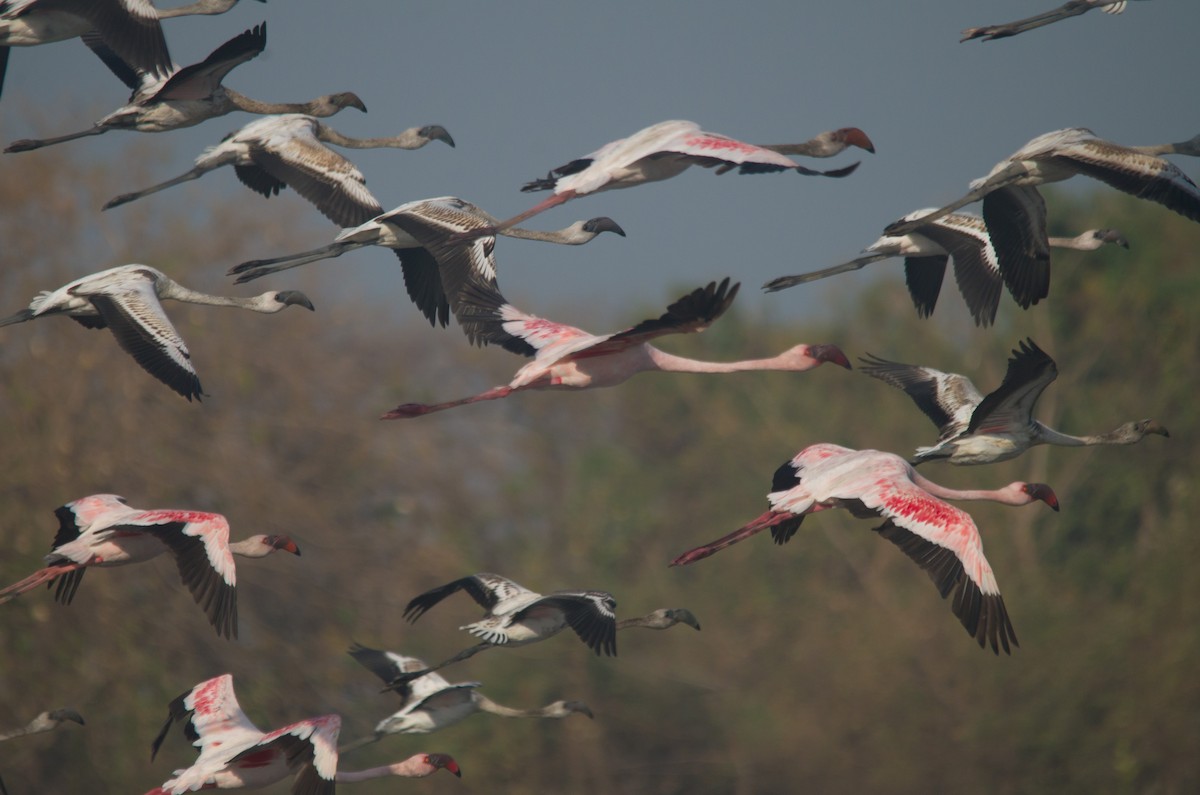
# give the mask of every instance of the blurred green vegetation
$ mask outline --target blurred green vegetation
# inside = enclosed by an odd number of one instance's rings
[[[619,388],[571,395],[530,393],[403,423],[375,420],[398,401],[454,398],[505,381],[520,361],[500,351],[470,349],[456,329],[432,331],[410,310],[356,302],[352,256],[290,272],[259,289],[304,288],[319,310],[269,316],[169,304],[210,397],[189,405],[139,369],[108,335],[59,319],[5,328],[0,336],[1,583],[13,582],[39,567],[55,531],[54,507],[91,492],[120,492],[138,507],[184,507],[224,512],[239,538],[260,531],[292,534],[304,557],[240,563],[240,642],[219,640],[181,586],[171,561],[90,573],[69,609],[39,590],[0,608],[0,723],[17,727],[44,709],[70,705],[89,723],[0,745],[0,770],[11,793],[145,792],[195,757],[177,732],[152,765],[148,748],[171,698],[205,678],[232,671],[242,706],[261,728],[335,710],[352,740],[400,705],[344,653],[352,640],[438,660],[473,641],[455,628],[479,614],[467,597],[452,599],[414,626],[400,619],[404,603],[422,590],[475,571],[496,571],[539,591],[586,586],[614,592],[623,617],[670,605],[693,609],[704,628],[622,632],[618,659],[595,658],[569,635],[533,647],[490,651],[446,672],[450,681],[479,680],[496,701],[528,708],[562,697],[588,702],[596,720],[516,721],[481,715],[432,737],[392,737],[343,759],[347,769],[378,764],[424,750],[455,754],[466,774],[402,785],[438,793],[1064,792],[1185,793],[1200,790],[1200,581],[1190,569],[1198,558],[1195,397],[1200,357],[1200,228],[1156,205],[1103,191],[1051,197],[1052,234],[1119,225],[1133,249],[1055,253],[1051,298],[1024,313],[1005,295],[996,328],[973,328],[949,279],[933,321],[918,321],[895,263],[821,323],[783,328],[733,310],[705,334],[663,341],[672,352],[711,359],[766,356],[801,341],[838,343],[852,358],[865,352],[969,374],[985,393],[997,385],[1016,340],[1030,335],[1057,360],[1061,375],[1039,404],[1040,419],[1069,433],[1097,433],[1145,416],[1161,420],[1173,435],[1126,448],[1043,449],[990,468],[929,467],[926,474],[953,487],[995,487],[1016,479],[1050,482],[1064,510],[971,505],[1022,645],[1010,658],[980,651],[910,561],[842,511],[812,517],[786,547],[761,536],[683,571],[665,566],[676,553],[723,534],[762,511],[775,467],[818,440],[906,453],[935,439],[935,430],[898,390],[831,366],[807,374],[644,375]],[[147,261],[200,290],[237,292],[223,273],[233,262],[319,243],[329,230],[256,198],[176,215],[150,200],[94,226],[95,207],[146,175],[60,156],[9,160],[0,192],[0,275],[5,315],[75,276],[128,261]],[[600,330],[647,318],[692,285],[636,288],[645,303]],[[398,273],[374,274],[361,293],[403,293]],[[402,786],[384,779],[354,786],[365,794]]]

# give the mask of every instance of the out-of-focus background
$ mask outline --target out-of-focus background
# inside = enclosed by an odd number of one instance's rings
[[[672,181],[578,199],[531,222],[542,229],[608,214],[630,233],[570,249],[503,239],[496,247],[505,294],[524,309],[603,333],[655,315],[686,290],[727,275],[744,283],[733,309],[702,336],[663,341],[672,352],[715,360],[767,356],[798,342],[836,342],[853,358],[866,352],[970,375],[985,393],[1000,382],[1011,347],[1028,335],[1056,359],[1061,374],[1039,403],[1038,418],[1069,433],[1096,433],[1152,416],[1172,431],[1129,448],[1040,449],[998,466],[925,472],[946,485],[994,488],[1015,479],[1050,482],[1064,510],[971,505],[1022,645],[1010,658],[979,651],[915,565],[840,511],[814,517],[781,549],[761,536],[683,571],[665,567],[673,556],[761,513],[775,467],[818,440],[908,453],[936,432],[901,392],[842,369],[713,377],[648,375],[606,392],[525,395],[396,424],[374,419],[397,402],[447,400],[504,382],[522,361],[500,350],[469,348],[457,329],[431,330],[407,301],[393,254],[368,249],[239,288],[223,273],[232,264],[327,243],[338,231],[290,191],[268,201],[245,190],[228,169],[101,215],[106,199],[185,172],[197,154],[252,118],[241,113],[163,136],[116,132],[35,152],[0,156],[0,315],[20,310],[36,292],[118,263],[147,262],[194,288],[247,296],[268,289],[304,289],[318,308],[271,317],[168,303],[209,396],[190,405],[139,369],[110,337],[58,319],[0,331],[1,584],[37,569],[55,532],[54,507],[93,492],[119,492],[135,505],[224,512],[238,538],[261,531],[292,534],[304,556],[239,562],[240,642],[217,639],[166,559],[124,570],[92,571],[67,609],[39,590],[0,608],[0,732],[54,706],[74,706],[89,723],[0,745],[0,774],[10,792],[145,792],[195,757],[177,733],[152,765],[148,749],[172,697],[211,675],[233,672],[242,706],[262,728],[336,710],[354,739],[400,705],[343,652],[353,640],[437,660],[474,641],[456,628],[480,613],[461,595],[409,626],[399,614],[416,593],[475,571],[496,571],[539,591],[588,586],[614,592],[622,617],[669,605],[691,608],[704,628],[622,632],[618,659],[596,659],[569,634],[533,647],[491,651],[445,672],[514,707],[583,699],[597,718],[523,722],[482,715],[432,737],[393,737],[342,760],[352,770],[429,750],[455,754],[466,776],[352,784],[366,794],[403,786],[438,792],[708,793],[801,791],[1192,792],[1200,782],[1199,679],[1195,457],[1200,225],[1082,178],[1047,191],[1052,235],[1117,226],[1132,249],[1055,253],[1050,298],[1023,312],[1005,294],[995,328],[973,327],[949,279],[932,321],[915,317],[896,261],[779,294],[761,294],[764,280],[848,260],[901,214],[947,201],[1036,134],[1075,125],[1128,145],[1184,140],[1200,130],[1186,87],[1200,8],[1186,0],[1134,3],[1121,17],[1092,13],[1004,41],[957,43],[960,29],[1035,14],[1054,2],[765,4],[735,11],[716,4],[338,3],[244,1],[225,15],[164,22],[176,61],[194,63],[231,36],[267,19],[268,50],[226,78],[240,92],[273,102],[353,89],[369,106],[328,120],[345,134],[376,137],[428,122],[446,125],[459,146],[350,152],[384,207],[428,196],[459,194],[503,218],[545,196],[517,192],[523,182],[655,121],[679,117],[755,143],[801,140],[829,128],[858,125],[876,141],[877,155],[851,150],[814,168],[864,161],[846,180],[688,172]],[[2,141],[81,130],[125,100],[125,90],[78,41],[12,51],[0,114]]]

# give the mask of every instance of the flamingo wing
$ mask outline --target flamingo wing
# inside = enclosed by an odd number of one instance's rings
[[[932,496],[905,478],[880,479],[858,496],[864,506],[875,510],[887,520],[875,531],[896,545],[929,575],[943,598],[954,592],[951,608],[969,634],[983,647],[989,644],[997,655],[1001,646],[1007,654],[1018,642],[992,570],[984,555],[981,537],[975,524],[969,514]]]
[[[910,397],[917,406],[939,428],[939,439],[952,438],[965,432],[976,408],[983,398],[971,381],[963,375],[943,372],[932,368],[891,361],[868,354],[860,360],[866,364],[859,368],[861,372],[902,390]]]
[[[258,56],[266,47],[266,22],[238,35],[221,45],[201,62],[178,69],[157,90],[148,101],[154,102],[172,100],[203,100],[211,97],[227,74],[235,67]]]
[[[195,745],[201,748],[201,755],[215,753],[207,749],[222,749],[235,746],[240,747],[256,742],[263,734],[241,710],[235,694],[231,674],[224,674],[201,683],[172,700],[168,708],[169,716],[152,744],[152,759],[155,757],[172,725],[177,721],[183,724],[185,736]]]
[[[1048,240],[1046,206],[1040,193],[1035,186],[1009,185],[990,192],[983,200],[983,217],[994,247],[1001,276],[1010,293],[1020,306],[1026,309],[1048,295],[1050,280],[1050,253]]]
[[[1028,426],[1032,421],[1032,409],[1043,390],[1058,377],[1055,362],[1029,338],[1019,343],[1019,349],[1013,350],[1005,376],[1000,386],[981,401],[972,414],[966,434],[983,434],[1006,431],[1010,429]]]
[[[123,497],[110,494],[96,494],[69,502],[56,509],[54,513],[60,524],[51,547],[52,553],[68,544],[77,540],[86,532],[90,532],[93,525],[101,522],[115,513],[133,512]],[[58,577],[55,595],[55,600],[64,605],[70,604],[87,569],[79,568]],[[75,563],[87,563],[76,559]]]
[[[324,215],[341,227],[355,227],[371,220],[383,212],[383,208],[365,186],[365,177],[351,161],[324,145],[310,135],[298,135],[279,140],[283,136],[270,136],[264,141],[252,143],[250,147],[250,158],[260,168],[271,176],[290,187],[315,206]]]
[[[616,655],[616,602],[610,593],[597,591],[575,592],[560,591],[547,595],[526,606],[512,615],[511,621],[519,621],[529,612],[548,607],[562,611],[568,624],[585,644],[597,654]]]
[[[984,221],[976,216],[952,213],[932,223],[920,228],[917,232],[943,248],[953,258],[955,279],[977,325],[986,326],[994,322],[1003,282],[995,249]]]
[[[274,176],[263,168],[255,164],[244,165],[235,163],[234,170],[239,181],[249,189],[267,198],[277,195],[288,185],[285,181]]]
[[[1200,221],[1200,189],[1185,173],[1172,163],[1160,157],[1132,151],[1101,139],[1094,139],[1057,151],[1057,159],[1068,163],[1074,170],[1092,177],[1126,193],[1161,204],[1193,221]]]
[[[386,683],[390,684],[408,673],[427,669],[428,665],[418,658],[398,654],[394,652],[375,649],[356,643],[351,646],[349,653],[354,659]],[[452,685],[434,670],[417,678],[404,681],[403,685],[395,688],[400,696],[408,702],[414,698],[438,692]]]
[[[219,635],[229,638],[238,637],[237,613],[236,568],[229,546],[229,524],[223,515],[191,511],[147,511],[122,525],[135,527],[153,535],[166,545],[174,558],[182,580]]]
[[[297,774],[291,790],[292,795],[334,795],[338,761],[337,744],[341,721],[339,715],[331,714],[297,722],[280,728],[262,736],[258,742],[229,759],[230,766],[245,764],[252,758],[265,752],[281,754],[289,771]]]
[[[477,573],[424,592],[411,600],[406,607],[403,616],[411,622],[415,622],[429,609],[450,595],[460,590],[465,591],[481,606],[490,611],[500,602],[514,597],[533,593],[514,582],[498,575],[487,573]]]
[[[920,318],[928,318],[934,311],[944,278],[949,257],[944,255],[905,257],[904,266],[906,286]]]
[[[72,13],[77,13],[87,19],[93,27],[92,33],[102,39],[109,48],[127,63],[140,71],[165,75],[171,73],[173,66],[157,12],[149,2],[92,2],[72,5]]]
[[[147,372],[189,400],[201,398],[203,392],[186,344],[166,315],[150,282],[137,280],[87,296],[114,335],[120,347],[133,357]]]
[[[677,333],[691,333],[703,331],[726,311],[738,293],[741,283],[734,283],[731,288],[727,277],[720,282],[710,282],[707,286],[696,289],[672,303],[660,317],[643,321],[628,329],[599,339],[585,350],[574,352],[575,356],[590,356],[607,354],[637,346],[657,337]]]

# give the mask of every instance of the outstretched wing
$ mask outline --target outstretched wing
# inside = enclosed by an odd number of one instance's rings
[[[1013,350],[1004,379],[999,387],[983,399],[973,413],[966,434],[988,433],[1024,427],[1031,423],[1033,407],[1043,391],[1058,376],[1055,362],[1030,339],[1018,343],[1020,348]]]
[[[460,590],[467,592],[479,605],[490,611],[500,601],[531,592],[514,582],[498,575],[487,573],[477,573],[425,592],[412,599],[405,608],[403,616],[411,622],[415,622],[429,609],[450,595]]]
[[[869,354],[859,359],[865,364],[859,368],[860,372],[880,380],[904,391],[939,429],[939,439],[947,439],[965,432],[978,405],[983,398],[971,381],[963,375],[943,372],[932,368],[890,361]]]
[[[586,645],[597,654],[616,655],[616,602],[610,593],[596,591],[574,592],[561,591],[546,595],[513,614],[512,621],[520,621],[525,614],[540,607],[552,607],[562,611],[568,624]]]

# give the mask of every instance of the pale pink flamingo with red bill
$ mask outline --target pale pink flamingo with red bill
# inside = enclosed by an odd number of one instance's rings
[[[201,753],[191,767],[174,771],[173,777],[145,795],[177,795],[203,789],[263,788],[294,775],[292,795],[333,795],[337,782],[354,782],[387,776],[424,777],[444,768],[460,778],[462,773],[454,759],[446,754],[417,754],[402,762],[360,771],[338,771],[337,741],[341,724],[340,716],[332,714],[305,719],[265,733],[256,727],[241,709],[233,689],[232,675],[224,674],[199,684],[170,702],[168,719],[151,746],[153,760],[172,725],[178,720]]]
[[[729,535],[681,554],[670,565],[689,565],[770,527],[775,543],[784,544],[795,534],[806,515],[833,508],[845,508],[858,518],[882,517],[886,522],[874,530],[897,546],[927,572],[944,598],[954,591],[952,610],[981,648],[989,643],[997,655],[1001,645],[1006,653],[1018,642],[991,567],[984,556],[981,536],[970,515],[942,500],[990,500],[1017,507],[1041,500],[1058,512],[1060,503],[1052,489],[1045,484],[1016,482],[997,490],[958,490],[944,487],[920,475],[900,456],[874,450],[855,450],[823,442],[805,448],[776,471],[768,498],[770,509]]]
[[[60,523],[46,567],[0,591],[0,605],[40,585],[58,582],[55,599],[69,605],[88,567],[111,567],[146,561],[168,551],[175,560],[183,582],[220,636],[237,638],[237,600],[234,555],[259,559],[280,550],[300,555],[299,547],[286,535],[255,535],[238,542],[229,542],[229,522],[221,514],[175,509],[144,510],[130,507],[124,498],[113,494],[96,494],[66,503],[54,512]]]
[[[609,143],[592,153],[554,169],[544,178],[527,183],[521,191],[553,190],[552,196],[528,210],[477,234],[493,234],[576,197],[605,190],[624,188],[674,177],[693,165],[717,169],[718,174],[737,167],[739,175],[790,171],[813,176],[843,177],[853,173],[860,163],[829,171],[813,170],[795,163],[784,152],[820,157],[831,156],[852,145],[874,152],[874,148],[866,134],[854,127],[823,134],[805,143],[761,146],[740,141],[721,134],[704,131],[694,121],[670,120],[649,126],[627,137]]]

